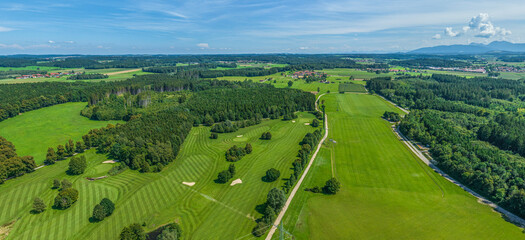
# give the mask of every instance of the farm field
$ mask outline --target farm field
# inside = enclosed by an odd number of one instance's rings
[[[82,135],[87,134],[89,130],[97,128],[103,127],[110,123],[115,124],[121,121],[94,121],[80,115],[80,111],[85,107],[87,103],[75,102],[77,103],[66,103],[27,112],[15,117],[0,122],[0,136],[2,136],[15,145],[17,152],[20,156],[30,155],[34,157],[37,166],[44,162],[48,147],[52,147],[56,149],[57,145],[64,144],[70,139],[76,141],[81,140]]]
[[[80,80],[68,80],[66,76],[59,78],[41,78],[19,79],[0,79],[0,84],[22,83],[43,82],[71,82],[82,81]],[[141,75],[150,74],[152,73],[140,71],[127,72],[111,75],[107,78],[103,79],[87,80],[83,80],[86,81],[92,82],[109,81],[119,81],[128,79],[133,77],[133,75]],[[110,69],[63,69],[47,70],[50,72],[73,71],[80,71],[88,73],[97,73],[108,74],[112,73],[125,71],[134,69],[118,68],[112,68]]]
[[[389,123],[381,119],[383,111],[400,111],[376,96],[360,94],[330,94],[324,96],[329,122],[329,137],[338,143],[326,142],[305,182],[303,187],[321,186],[334,174],[342,183],[341,191],[336,196],[331,196],[302,191],[297,194],[283,220],[285,229],[290,232],[298,239],[523,239],[524,235],[520,228],[506,221],[489,207],[478,203],[477,199],[440,176],[414,156],[393,134]]]
[[[338,91],[341,92],[352,92],[365,93],[367,92],[364,86],[360,84],[348,83],[341,83],[340,82]]]
[[[281,176],[288,176],[293,172],[291,165],[300,146],[298,144],[306,133],[315,131],[313,127],[303,124],[312,121],[313,115],[299,112],[297,122],[277,120],[265,120],[261,124],[242,129],[234,133],[220,134],[218,139],[210,139],[209,127],[194,127],[186,139],[176,160],[159,173],[139,173],[135,171],[127,170],[118,175],[95,181],[87,181],[84,177],[101,176],[109,167],[101,163],[106,160],[104,155],[96,154],[94,149],[85,153],[89,165],[85,174],[73,177],[65,174],[68,160],[58,162],[21,177],[7,181],[0,188],[0,203],[0,224],[18,219],[12,228],[8,239],[32,239],[35,235],[42,239],[116,239],[123,227],[135,222],[141,223],[145,222],[147,231],[151,231],[164,224],[175,221],[181,225],[185,239],[224,239],[253,238],[251,231],[256,224],[254,220],[263,215],[256,211],[256,206],[263,203],[269,190],[284,184],[284,180],[280,179],[272,183],[266,183],[261,180],[266,170],[273,167],[281,171]],[[48,208],[44,213],[37,215],[30,214],[32,200],[36,197],[41,197],[49,207],[57,191],[50,189],[52,180],[66,178],[73,182],[73,187],[80,191],[80,200],[67,210],[56,210]],[[218,172],[227,169],[230,163],[225,160],[224,154],[226,150],[235,144],[242,146],[246,143],[252,143],[253,152],[235,163],[237,172],[232,180],[240,178],[243,183],[233,186],[215,183]],[[104,197],[108,197],[116,203],[116,209],[113,215],[98,223],[89,223],[93,207]],[[262,133],[270,130],[273,137],[268,141],[259,139]],[[196,183],[191,187],[183,185],[183,181]]]

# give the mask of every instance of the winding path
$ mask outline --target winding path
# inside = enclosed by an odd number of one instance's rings
[[[313,154],[304,172],[300,178],[287,199],[287,200],[281,211],[275,221],[266,238],[266,240],[271,240],[277,228],[289,206],[294,197],[296,193],[299,189],[303,181],[311,167],[323,143],[326,139],[328,135],[328,125],[327,116],[325,113],[324,119],[324,123],[325,133],[323,137],[319,142],[317,146],[316,150]],[[318,106],[318,102],[321,97],[327,93],[318,96],[318,97],[315,103],[315,107],[317,111],[321,112]]]

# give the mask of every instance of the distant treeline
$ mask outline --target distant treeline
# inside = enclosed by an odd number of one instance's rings
[[[104,79],[109,77],[109,76],[105,74],[95,73],[83,73],[81,74],[73,75],[68,77],[69,80],[85,80],[100,79]]]
[[[462,61],[453,60],[445,59],[432,59],[426,58],[425,59],[421,59],[399,60],[395,60],[390,62],[391,65],[413,68],[439,67],[453,68],[456,67],[460,68],[467,67],[471,66],[472,64],[468,62]]]

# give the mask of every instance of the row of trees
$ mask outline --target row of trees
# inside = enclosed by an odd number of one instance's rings
[[[154,240],[175,240],[182,239],[182,231],[179,225],[175,223],[171,223],[163,226],[148,234],[144,231],[143,227],[146,224],[141,225],[137,223],[132,224],[123,228],[119,236],[119,240],[147,240],[145,239]]]
[[[258,220],[257,224],[252,231],[252,234],[257,237],[264,235],[268,229],[272,226],[275,219],[279,213],[282,209],[286,201],[286,197],[284,192],[277,188],[272,188],[267,195],[267,199],[264,205],[265,207],[264,214],[262,218]]]
[[[104,79],[109,78],[109,76],[105,74],[97,73],[83,73],[81,74],[73,75],[68,77],[68,80],[89,80],[100,79]]]
[[[231,148],[227,150],[225,154],[226,160],[230,162],[234,162],[238,161],[247,154],[250,154],[252,151],[252,147],[250,143],[247,143],[245,147],[244,148],[238,147],[237,146],[237,145],[232,146]]]
[[[46,155],[46,158],[44,162],[45,164],[50,165],[54,164],[57,161],[63,160],[74,155],[74,154],[83,152],[90,147],[85,145],[84,141],[78,141],[77,140],[76,145],[73,140],[70,139],[65,145],[59,145],[58,144],[56,152],[53,147],[48,148]]]
[[[15,147],[11,142],[0,136],[0,184],[4,182],[5,179],[20,176],[26,173],[33,172],[36,167],[33,157],[29,156],[19,157],[16,151]]]

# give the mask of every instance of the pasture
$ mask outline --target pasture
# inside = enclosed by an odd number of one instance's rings
[[[340,82],[338,91],[341,92],[350,92],[365,93],[367,92],[365,88],[362,84],[346,83],[341,83]]]
[[[297,239],[523,239],[525,236],[521,229],[506,221],[489,207],[478,203],[477,199],[440,176],[414,156],[407,148],[393,133],[389,123],[380,118],[384,111],[400,111],[376,96],[360,94],[330,94],[324,96],[329,122],[329,137],[338,143],[326,141],[311,171],[305,180],[304,187],[323,186],[325,181],[334,175],[342,182],[341,191],[333,196],[302,191],[297,194],[283,220],[285,229],[292,233]]]
[[[0,135],[13,143],[17,150],[18,155],[23,156],[29,155],[34,157],[37,166],[44,162],[48,147],[52,147],[56,149],[56,146],[60,144],[64,145],[70,138],[76,141],[82,140],[81,136],[87,134],[89,130],[97,128],[103,127],[110,123],[115,124],[120,121],[94,121],[80,115],[80,111],[86,106],[86,103],[77,102],[73,103],[66,103],[27,112],[15,117],[0,122]]]
[[[101,163],[107,158],[90,150],[85,153],[89,166],[84,174],[72,177],[65,174],[68,160],[58,162],[54,165],[42,168],[33,173],[11,180],[0,186],[0,206],[0,225],[17,219],[10,232],[9,239],[32,239],[35,235],[42,239],[116,239],[122,228],[134,222],[146,224],[146,230],[150,231],[164,224],[175,221],[182,226],[185,239],[223,239],[252,238],[251,231],[256,224],[254,220],[263,215],[256,210],[256,206],[265,202],[267,193],[271,188],[283,186],[284,182],[282,178],[270,184],[261,180],[266,170],[273,167],[281,171],[281,176],[286,177],[292,173],[291,165],[300,147],[298,144],[306,133],[315,131],[313,127],[303,124],[312,121],[313,115],[306,113],[298,113],[299,117],[295,122],[278,120],[265,120],[261,124],[241,129],[233,133],[219,134],[219,139],[210,139],[209,127],[194,127],[186,139],[176,160],[159,173],[138,173],[137,171],[127,170],[118,175],[95,181],[89,181],[84,178],[103,174],[109,167]],[[54,178],[66,178],[73,182],[73,187],[80,191],[80,200],[67,210],[48,209],[41,214],[33,215],[29,213],[33,199],[40,196],[49,207],[57,191],[50,189]],[[225,160],[224,152],[235,144],[244,147],[245,142],[253,145],[253,152],[235,163],[237,173],[231,181],[240,178],[243,183],[235,185],[214,183],[218,172],[227,169],[230,163]],[[116,209],[113,215],[98,223],[88,222],[94,207],[104,197],[108,197],[116,203]],[[260,135],[268,130],[272,133],[272,140],[259,140]],[[189,187],[181,182],[195,182],[195,186]]]

